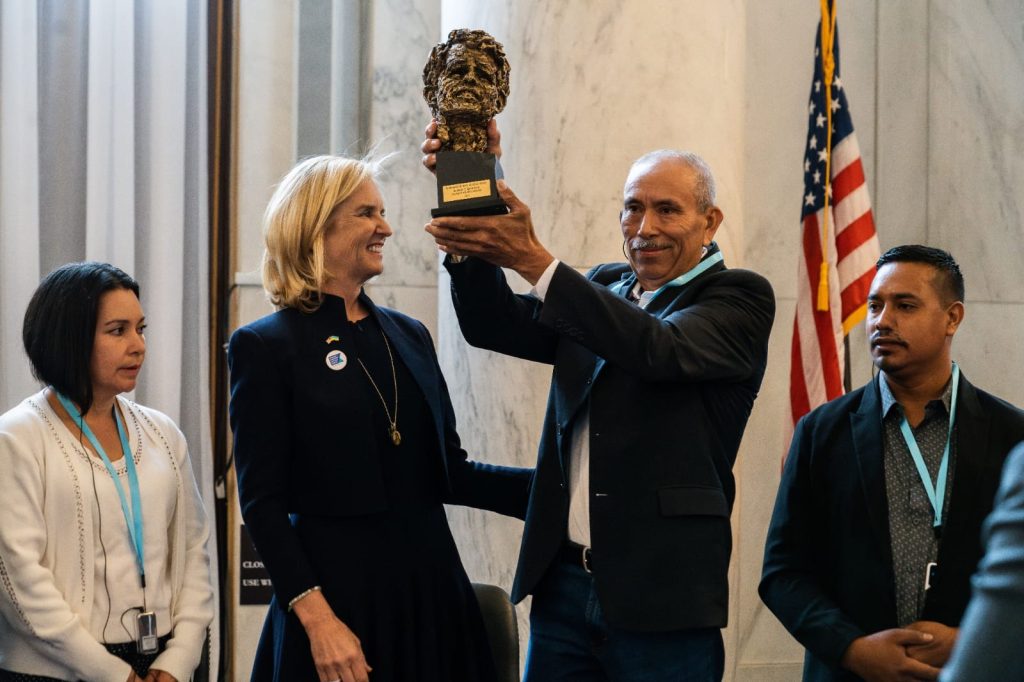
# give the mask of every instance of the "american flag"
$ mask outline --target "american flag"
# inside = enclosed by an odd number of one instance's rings
[[[867,297],[879,250],[860,153],[839,68],[839,50],[837,34],[833,14],[824,35],[819,24],[815,53],[815,68],[808,106],[808,135],[804,158],[804,193],[802,201],[802,236],[798,270],[798,288],[791,354],[791,406],[793,423],[810,410],[845,393],[843,381],[845,368],[844,336],[865,317]],[[827,100],[826,69],[822,55],[822,38],[827,46],[831,42],[834,65],[830,105]],[[827,291],[821,287],[823,252],[827,268]],[[829,146],[829,108],[831,112],[831,150]],[[827,188],[825,180],[830,174],[831,182]],[[826,192],[829,196],[826,222]]]

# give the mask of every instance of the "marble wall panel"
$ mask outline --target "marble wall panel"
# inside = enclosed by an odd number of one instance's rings
[[[1024,346],[1019,342],[1024,336],[1024,304],[998,301],[973,301],[968,297],[965,318],[954,340],[953,356],[972,383],[991,393],[1024,409],[1024,373],[1020,368],[1024,367]]]
[[[438,310],[437,301],[438,291],[436,286],[429,285],[417,286],[392,285],[384,284],[384,275],[366,285],[367,293],[377,305],[395,309],[420,321],[425,325],[437,345],[437,324]]]
[[[422,96],[422,69],[430,50],[437,41],[437,29],[440,18],[440,0],[381,0],[372,4],[370,47],[372,80],[370,114],[370,142],[382,153],[397,152],[380,184],[387,208],[389,221],[396,232],[387,245],[387,267],[380,284],[391,286],[436,286],[436,251],[433,241],[421,228],[429,219],[429,209],[437,205],[434,178],[421,167],[419,147],[430,115]]]
[[[899,3],[879,3],[878,42],[878,119],[875,175],[883,181],[877,181],[873,202],[875,221],[882,249],[901,244],[926,242],[928,229],[928,168],[929,142],[928,123],[929,115],[928,92],[928,0],[913,0]]]
[[[1024,263],[1024,250],[1019,247],[1024,235],[1024,89],[1020,86],[1024,77],[1024,11],[1019,2],[1006,1],[978,4],[941,0],[929,3],[929,137],[928,198],[929,243],[951,250],[962,264],[977,266],[968,297],[973,299],[1024,302],[1024,289],[1019,282]]]

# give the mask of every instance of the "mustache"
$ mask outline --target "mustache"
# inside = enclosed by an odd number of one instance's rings
[[[880,343],[888,343],[895,344],[906,347],[907,343],[897,335],[889,334],[875,333],[870,338],[870,345],[873,347]]]
[[[640,237],[636,237],[628,241],[628,246],[630,250],[636,250],[654,248],[664,248],[666,245],[655,240],[650,240]]]

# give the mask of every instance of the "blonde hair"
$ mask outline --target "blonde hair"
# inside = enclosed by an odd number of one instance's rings
[[[377,177],[380,161],[358,160],[338,156],[322,155],[303,160],[288,172],[276,189],[264,213],[264,235],[265,247],[262,266],[262,283],[270,301],[279,308],[288,307],[311,313],[320,306],[320,294],[328,275],[326,270],[323,239],[328,219],[335,207],[351,195],[363,181]]]

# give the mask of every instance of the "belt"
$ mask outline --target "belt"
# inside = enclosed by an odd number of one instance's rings
[[[562,562],[581,567],[588,573],[592,573],[593,569],[591,548],[567,541],[562,546],[559,552],[559,558]]]

